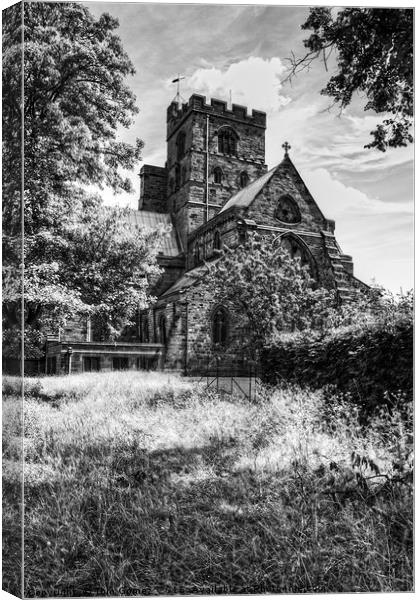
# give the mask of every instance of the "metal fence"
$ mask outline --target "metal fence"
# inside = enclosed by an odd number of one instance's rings
[[[187,375],[195,378],[200,382],[205,382],[206,387],[217,390],[219,392],[234,395],[239,395],[251,400],[255,400],[260,376],[259,362],[256,358],[254,348],[247,346],[238,348],[230,346],[222,348],[215,348],[213,352],[205,355],[193,353],[190,355],[189,366]]]

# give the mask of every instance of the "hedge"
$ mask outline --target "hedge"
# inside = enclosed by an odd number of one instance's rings
[[[261,359],[262,379],[267,383],[292,382],[314,389],[332,386],[334,390],[348,394],[359,404],[370,410],[377,404],[392,401],[399,398],[411,402],[413,395],[413,326],[411,322],[399,324],[391,329],[378,325],[365,330],[353,329],[332,332],[320,338],[297,337],[268,346],[263,350]]]

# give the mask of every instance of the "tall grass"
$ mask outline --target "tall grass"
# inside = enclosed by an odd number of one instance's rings
[[[256,404],[234,396],[220,396],[191,381],[155,373],[112,373],[26,380],[25,407],[25,596],[51,596],[120,595],[231,592],[279,592],[401,591],[412,589],[412,486],[410,478],[412,453],[411,425],[397,413],[383,413],[367,427],[360,427],[356,410],[339,398],[326,405],[322,392],[314,393],[297,388],[260,390]],[[18,576],[14,569],[18,535],[12,499],[18,488],[16,464],[19,460],[19,414],[15,380],[8,378],[4,384],[4,479],[5,501],[11,508],[5,512],[6,551],[5,589],[17,594]]]

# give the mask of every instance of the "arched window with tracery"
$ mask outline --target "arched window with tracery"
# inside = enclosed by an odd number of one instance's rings
[[[298,206],[295,200],[289,195],[284,195],[280,197],[275,213],[275,217],[281,221],[289,224],[298,223],[301,221],[301,214]]]
[[[223,172],[221,168],[220,167],[216,167],[213,172],[213,179],[215,184],[221,184],[223,180]]]
[[[249,178],[247,173],[245,171],[240,173],[240,187],[243,188],[247,186],[249,182]]]
[[[218,307],[214,312],[212,316],[211,322],[212,334],[212,340],[214,344],[219,345],[224,345],[227,343],[228,335],[228,311],[223,307]]]
[[[307,269],[310,275],[314,279],[316,279],[316,270],[315,266],[314,261],[308,250],[303,243],[299,243],[296,238],[288,236],[282,239],[282,245],[288,252],[290,256],[294,259],[299,259],[301,265]]]
[[[160,343],[166,345],[167,341],[167,330],[166,321],[166,317],[164,314],[160,316],[159,321],[159,329],[158,327],[159,333],[159,339]]]
[[[237,142],[237,137],[235,133],[232,129],[225,127],[219,131],[218,136],[218,151],[223,154],[234,155],[236,154]]]
[[[186,135],[184,132],[180,132],[177,137],[176,141],[177,153],[177,159],[178,161],[182,159],[185,154],[185,147]]]

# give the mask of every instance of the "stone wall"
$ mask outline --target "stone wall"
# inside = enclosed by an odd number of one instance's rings
[[[166,257],[158,258],[158,262],[163,271],[160,277],[153,281],[152,294],[158,296],[162,294],[181,277],[182,274],[185,270],[185,256],[180,256],[178,257]]]
[[[179,296],[171,301],[167,301],[166,305],[162,305],[156,310],[157,322],[159,323],[160,316],[164,315],[166,319],[167,333],[167,342],[163,357],[163,365],[165,370],[181,372],[185,372],[186,344],[186,320],[187,308],[184,301]]]
[[[158,212],[167,212],[167,169],[165,168],[149,165],[143,165],[140,171],[140,187],[139,210],[146,210]]]
[[[327,229],[326,220],[289,159],[287,157],[279,166],[269,181],[264,187],[249,208],[244,212],[244,216],[267,226],[284,227],[293,231],[300,231],[319,232]],[[297,223],[283,222],[276,216],[276,211],[281,196],[289,196],[296,204],[300,213],[300,219]]]
[[[194,95],[180,110],[174,102],[168,109],[167,167],[168,171],[168,204],[185,248],[188,235],[206,222],[207,218],[212,219],[232,195],[241,189],[240,176],[244,171],[247,175],[250,182],[266,172],[265,157],[265,131],[266,117],[264,112],[252,111],[252,115],[248,115],[246,107],[233,105],[231,110],[227,109],[226,103],[212,99],[209,105],[202,96]],[[235,155],[227,155],[218,151],[218,133],[223,126],[232,129],[237,139]],[[180,134],[185,135],[185,154],[180,158],[177,153],[177,140]],[[223,171],[222,183],[214,183],[214,170],[217,166]],[[208,127],[208,198],[206,198],[207,152],[207,125]],[[177,168],[181,174],[179,187],[175,186]]]
[[[215,233],[218,232],[220,239],[220,246],[235,247],[240,241],[240,231],[237,225],[237,217],[235,211],[230,211],[225,213],[221,213],[216,217],[192,233],[189,237],[188,241],[187,264],[187,269],[191,269],[200,264],[205,260],[211,260],[217,258],[220,254],[220,250],[215,249],[214,244]],[[200,246],[200,259],[198,263],[196,260],[196,255],[197,246]]]
[[[228,339],[225,346],[218,348],[216,353],[212,337],[211,326],[213,313],[220,304],[207,282],[203,279],[180,294],[176,294],[164,304],[160,304],[155,310],[155,319],[158,324],[161,315],[165,315],[169,334],[166,349],[164,355],[164,369],[186,373],[199,372],[203,374],[213,372],[217,369],[237,369],[244,359],[250,358],[244,352],[238,351],[238,347],[248,347],[248,341],[243,319],[233,311],[229,311]],[[215,356],[219,356],[220,360],[216,361]]]

